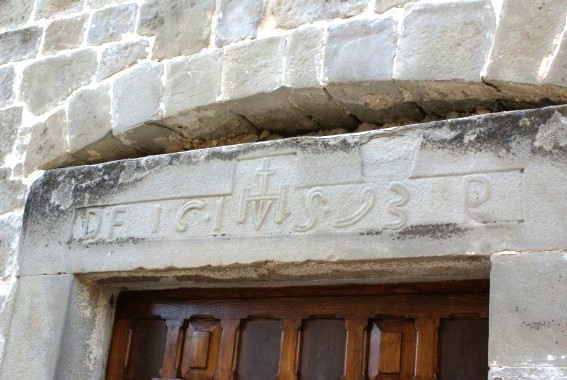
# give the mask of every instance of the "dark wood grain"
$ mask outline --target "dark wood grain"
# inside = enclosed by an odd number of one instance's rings
[[[237,379],[244,380],[275,380],[278,372],[278,366],[280,355],[281,331],[279,320],[261,320],[249,320],[244,322],[241,326],[239,357],[237,369]]]
[[[342,380],[344,372],[346,333],[344,320],[324,319],[315,319],[313,320],[306,320],[303,325],[301,358],[299,378],[302,380]]]
[[[440,337],[439,374],[439,380],[445,380],[457,379],[464,380],[483,380],[488,378],[488,319],[456,319],[454,320],[442,320],[440,326],[439,333]]]

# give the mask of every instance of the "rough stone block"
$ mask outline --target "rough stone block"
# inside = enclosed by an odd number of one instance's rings
[[[268,94],[261,93],[234,101],[229,103],[228,106],[232,111],[239,115],[243,115],[248,120],[257,128],[266,129],[273,131],[284,131],[287,133],[297,133],[300,131],[308,131],[322,128],[313,118],[306,114],[290,100],[292,90],[288,88],[281,88]]]
[[[308,88],[319,87],[322,74],[323,45],[324,31],[323,27],[306,27],[294,31],[289,35],[286,54],[286,69],[284,81],[285,85],[294,88]]]
[[[29,143],[27,147],[24,165],[24,172],[26,175],[37,169],[49,169],[67,165],[75,162],[76,160],[68,154],[68,134],[67,115],[66,111],[62,109],[49,116],[45,121],[35,124],[32,128]]]
[[[96,76],[96,80],[99,81],[111,76],[147,57],[149,52],[149,43],[146,39],[142,39],[135,41],[120,42],[109,47],[103,50],[97,70]]]
[[[279,88],[283,85],[284,69],[284,61],[286,45],[286,37],[278,36],[244,43],[227,48],[225,54],[226,61],[223,76],[223,99],[236,99],[258,94],[270,92]]]
[[[272,9],[278,27],[288,29],[294,28],[304,24],[319,20],[350,17],[360,14],[368,7],[368,0],[351,0],[347,1],[341,0],[275,0],[273,4]]]
[[[500,254],[492,256],[490,307],[490,327],[489,360],[491,367],[526,367],[526,363],[534,367],[567,367],[567,358],[564,353],[567,346],[567,304],[564,299],[567,292],[567,252],[534,252],[519,254]],[[541,378],[552,379],[555,377],[537,377]]]
[[[14,87],[15,74],[13,65],[6,65],[4,66],[0,66],[0,107],[4,107],[11,104],[15,96]]]
[[[18,179],[11,179],[12,170],[9,168],[0,168],[0,214],[1,214],[21,208],[24,206],[25,193],[28,188]]]
[[[215,0],[202,0],[195,2],[180,0],[163,1],[159,0],[150,0],[140,7],[140,15],[137,27],[137,34],[156,37],[153,49],[153,58],[158,59],[168,58],[195,53],[208,46],[211,32],[211,21],[215,8]]]
[[[356,119],[350,116],[345,106],[331,97],[327,92],[322,89],[316,88],[303,88],[305,89],[292,90],[289,95],[290,102],[309,118],[314,120],[319,128],[326,130],[340,128],[345,128],[349,130],[354,130],[357,126]]]
[[[256,129],[252,125],[246,118],[231,111],[226,103],[218,103],[210,106],[201,107],[166,117],[165,122],[188,141],[195,139],[206,140],[210,140],[226,138],[231,138],[239,135],[246,134],[256,133]]]
[[[116,136],[140,124],[150,121],[155,121],[160,119],[160,112],[159,107],[163,92],[163,85],[161,81],[161,77],[163,70],[163,65],[147,62],[143,62],[134,68],[121,75],[113,84],[112,109],[113,131]]]
[[[35,0],[4,0],[0,2],[0,31],[4,30],[13,29],[24,25],[30,18],[32,13]]]
[[[33,58],[37,55],[43,30],[41,27],[34,26],[28,28],[9,31],[0,34],[0,56],[0,65],[6,63],[15,62],[27,59]]]
[[[96,162],[102,160],[107,160],[111,157],[117,158],[127,157],[134,154],[131,148],[124,146],[112,136],[111,109],[110,89],[108,85],[103,85],[93,88],[85,88],[78,91],[69,98],[68,117],[69,139],[69,151],[71,155],[85,162]]]
[[[499,23],[495,34],[491,52],[486,70],[485,79],[491,82],[507,82],[533,84],[537,84],[546,76],[546,58],[551,56],[556,46],[557,41],[565,25],[565,0],[529,1],[503,0]]]
[[[22,120],[22,115],[23,107],[14,107],[8,109],[0,110],[0,166],[4,163],[5,156],[12,152],[18,133],[19,128]]]
[[[405,14],[396,58],[395,77],[401,80],[460,80],[474,82],[481,82],[481,72],[489,53],[496,25],[494,14],[490,0],[467,0],[463,1],[438,2],[429,1],[410,4],[404,8]]]
[[[383,18],[379,19],[364,19],[352,20],[342,24],[329,26],[325,49],[324,74],[324,83],[345,83],[361,81],[392,81],[393,74],[394,58],[396,54],[396,42],[398,37],[397,22],[392,18]]]
[[[216,45],[220,47],[227,44],[239,41],[244,39],[256,37],[258,27],[262,19],[264,8],[264,0],[250,0],[246,1],[238,0],[221,0],[220,14],[218,20],[215,37]]]
[[[57,365],[60,361],[61,340],[65,329],[73,280],[73,275],[19,277],[17,281],[16,299],[11,324],[10,332],[5,349],[3,365],[0,371],[0,377],[5,378],[13,377],[23,379],[27,378],[48,379],[57,378],[56,373]],[[28,324],[34,325],[33,329],[27,328]]]
[[[329,27],[325,51],[323,80],[326,89],[336,102],[343,103],[348,110],[362,121],[381,124],[390,121],[392,117],[402,110],[407,117],[414,116],[418,111],[415,106],[399,105],[403,100],[402,94],[394,83],[393,76],[394,59],[396,52],[397,28],[397,22],[391,18],[349,20],[351,21]],[[388,112],[383,111],[397,106]]]
[[[82,44],[85,30],[85,25],[88,18],[88,14],[84,14],[64,19],[55,20],[50,23],[46,29],[44,39],[42,50],[43,54],[54,54],[62,50],[73,49],[78,47]]]
[[[165,74],[164,113],[165,117],[171,116],[202,106],[214,104],[221,93],[221,85],[223,65],[223,59],[222,50],[218,50],[211,53],[207,53],[195,55],[185,58],[169,61],[165,66]]]
[[[84,2],[75,0],[38,0],[36,7],[35,19],[49,18],[53,16],[59,16],[68,14],[78,12],[84,8]]]
[[[88,32],[87,41],[89,45],[98,45],[107,42],[117,41],[121,39],[123,34],[129,33],[133,32],[136,14],[138,8],[136,4],[129,4],[125,5],[119,5],[115,7],[107,8],[97,11],[92,15],[90,27]]]
[[[38,115],[44,113],[66,98],[74,91],[80,87],[91,82],[96,69],[97,61],[97,56],[95,50],[85,49],[68,54],[62,55],[36,62],[26,67],[23,72],[22,77],[20,97],[27,104],[29,109],[33,114]]]
[[[378,13],[383,13],[393,8],[398,7],[402,7],[406,4],[416,0],[377,0],[375,6],[375,12]]]
[[[7,215],[0,216],[0,278],[6,278],[14,269],[16,258],[18,245],[18,241],[20,234],[22,221],[22,217],[21,213],[11,213]]]

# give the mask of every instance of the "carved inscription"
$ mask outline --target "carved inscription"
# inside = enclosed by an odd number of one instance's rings
[[[77,209],[73,234],[74,240],[85,242],[133,238],[154,239],[181,239],[195,237],[318,233],[399,230],[413,225],[447,223],[463,224],[516,223],[522,221],[522,170],[410,179],[392,182],[365,182],[294,189],[295,154],[277,156],[245,160],[240,163],[241,171],[235,174],[236,180],[231,194],[216,195],[105,206],[96,206]]]

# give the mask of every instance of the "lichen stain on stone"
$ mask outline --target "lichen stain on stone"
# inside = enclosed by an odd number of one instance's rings
[[[74,199],[74,185],[73,181],[67,181],[65,182],[60,182],[58,187],[54,189],[51,193],[50,203],[53,205],[58,206],[60,209],[65,210],[69,209],[73,204]]]
[[[441,240],[450,238],[463,236],[471,228],[465,228],[455,223],[449,223],[447,224],[439,224],[415,225],[408,227],[396,232],[394,236],[396,240],[405,240],[419,238],[430,238],[436,240]]]
[[[550,119],[544,124],[540,126],[534,144],[537,147],[541,147],[547,151],[553,150],[556,146],[561,147],[567,146],[567,116],[562,116],[557,110]]]

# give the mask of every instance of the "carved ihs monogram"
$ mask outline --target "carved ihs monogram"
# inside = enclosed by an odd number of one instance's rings
[[[255,177],[259,179],[259,186],[254,193],[252,189],[245,187],[240,195],[238,212],[237,217],[237,223],[242,224],[246,223],[249,212],[255,229],[260,230],[264,224],[272,208],[275,208],[274,215],[274,222],[277,224],[282,224],[289,215],[286,209],[289,190],[289,186],[284,185],[279,188],[279,192],[273,193],[270,192],[270,177],[276,173],[276,170],[271,168],[271,164],[270,159],[264,159],[261,167]]]

